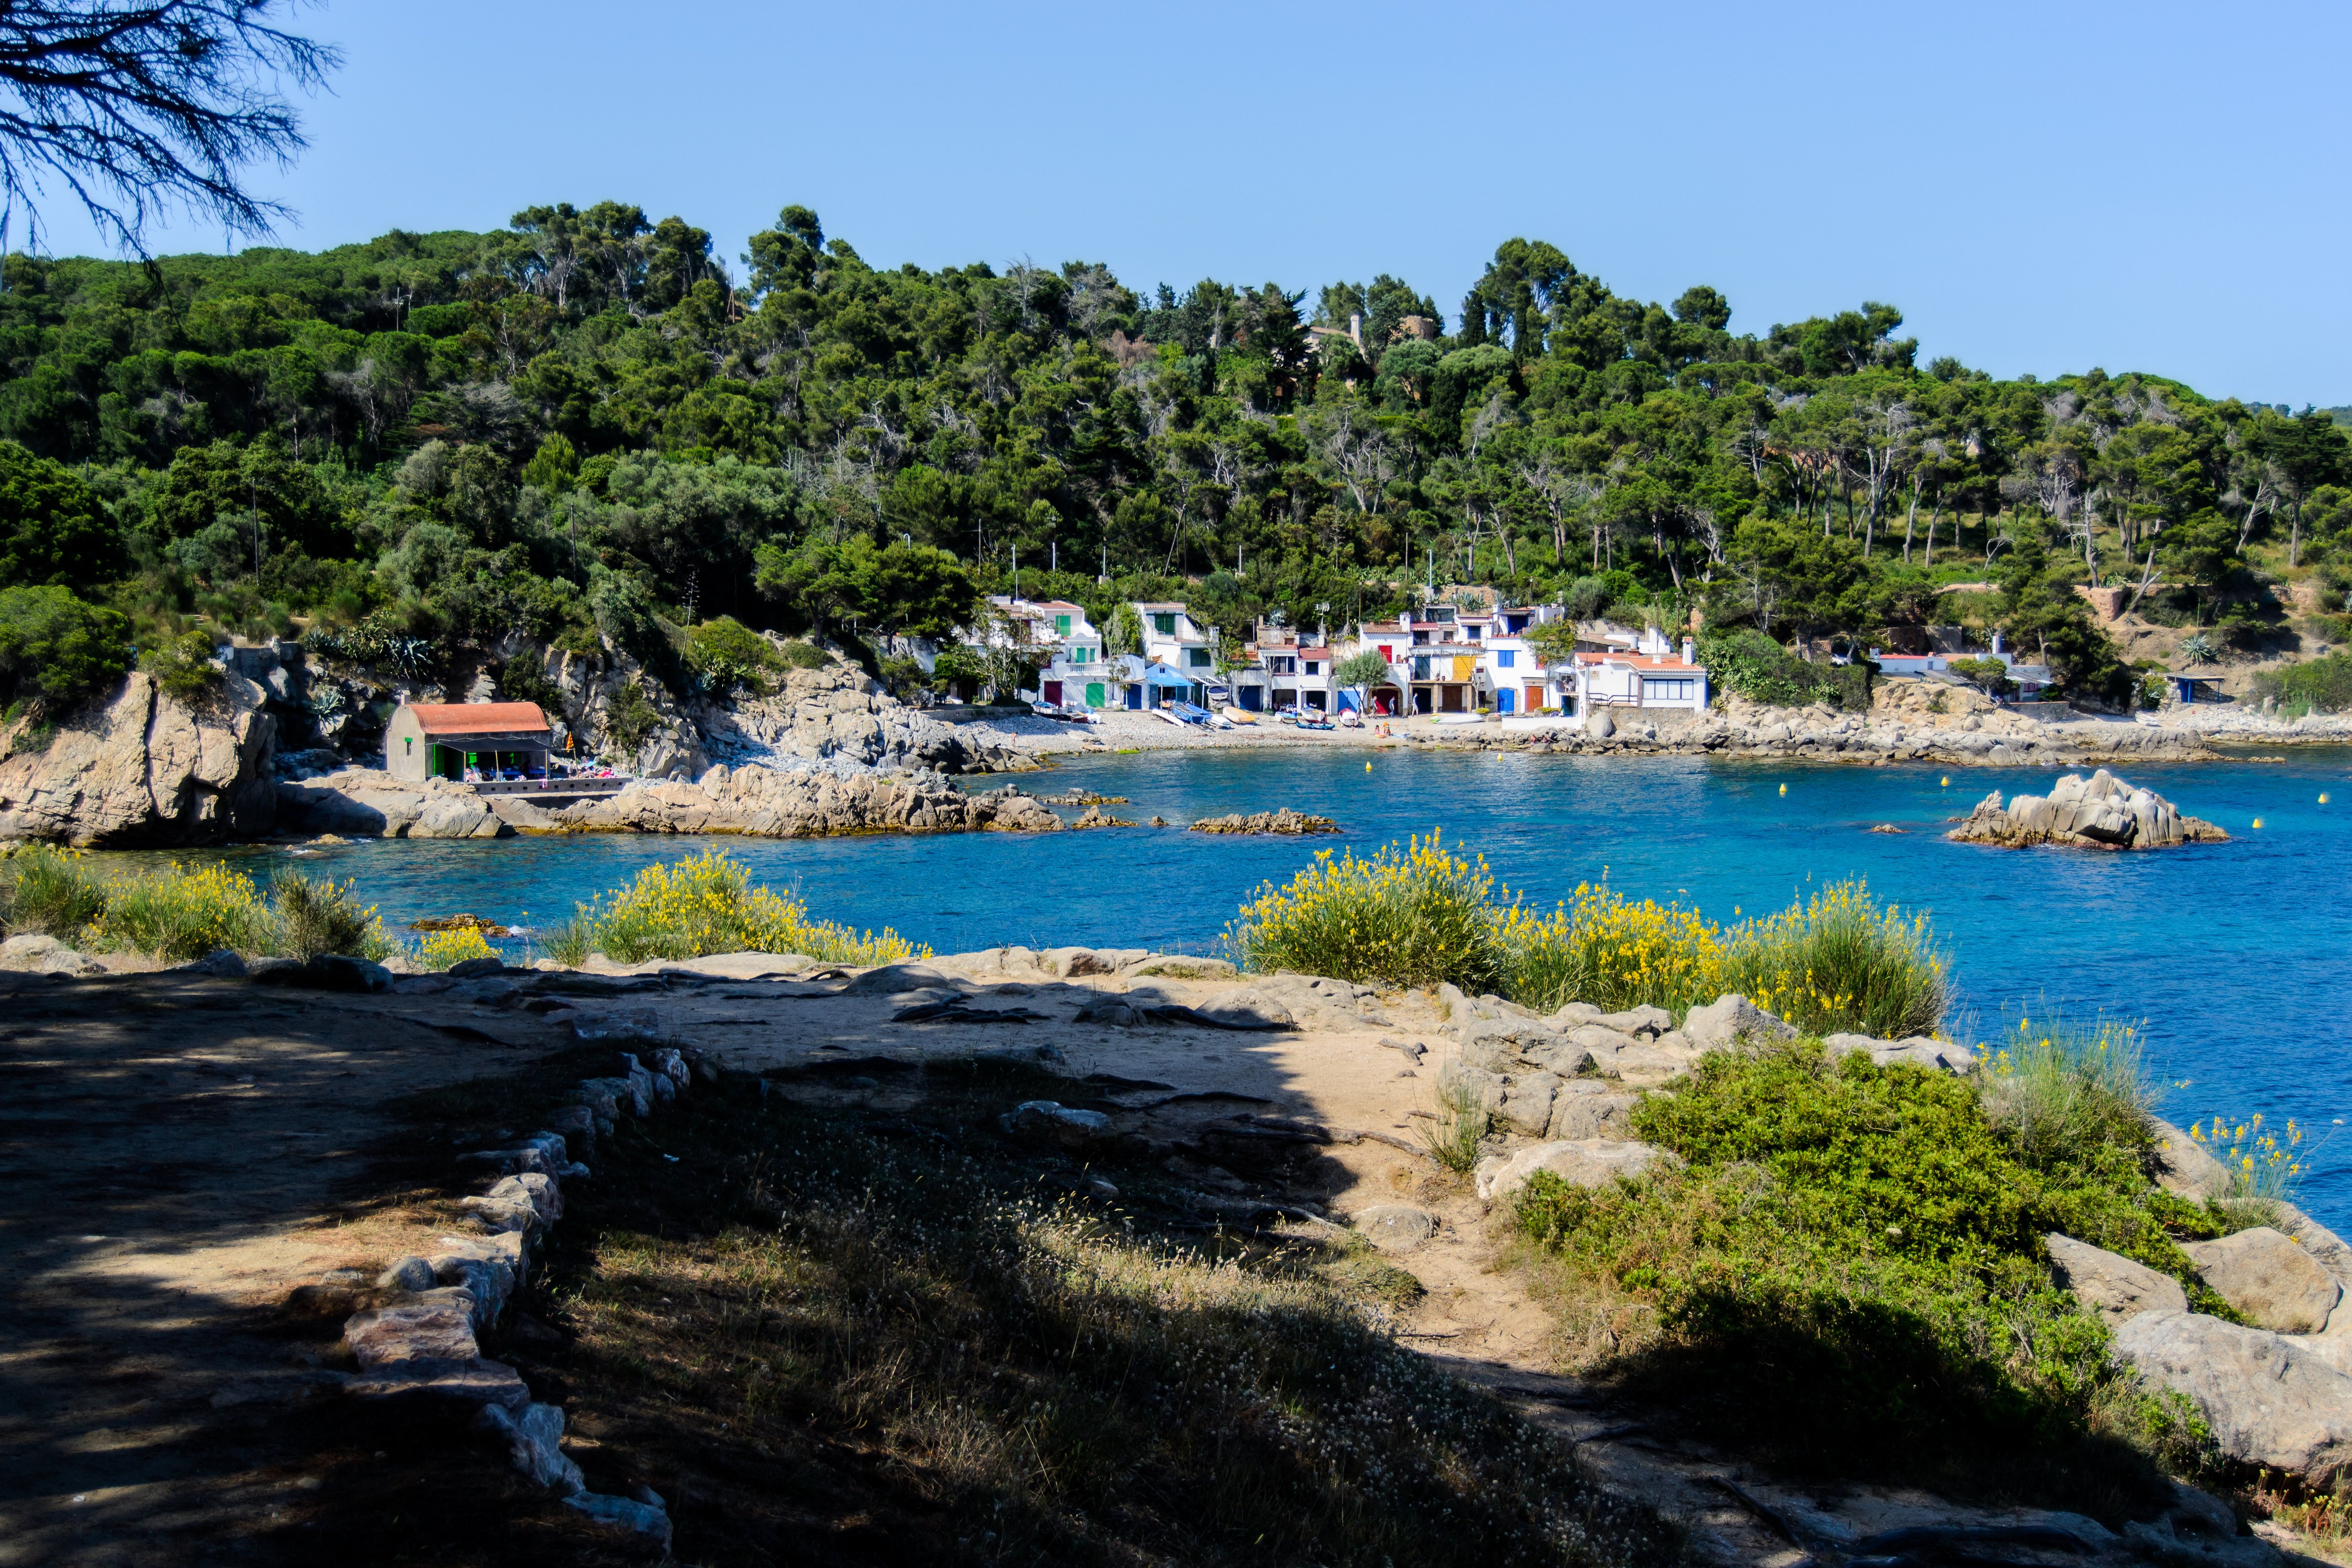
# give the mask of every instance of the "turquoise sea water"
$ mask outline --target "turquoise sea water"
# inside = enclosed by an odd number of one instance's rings
[[[1503,881],[1546,906],[1604,873],[1626,894],[1693,903],[1717,919],[1777,910],[1817,882],[1862,875],[1882,898],[1928,912],[1952,951],[1961,1003],[1955,1030],[1989,1038],[2027,1014],[2144,1019],[2154,1072],[2170,1088],[2160,1109],[2178,1123],[2215,1113],[2297,1118],[2322,1138],[2305,1201],[2326,1223],[2352,1229],[2352,749],[2294,750],[2284,762],[2144,766],[2127,774],[2233,834],[2231,844],[2141,854],[1995,849],[1948,843],[1940,833],[1989,790],[2045,792],[2053,773],[1435,753],[1307,752],[1189,752],[1087,759],[1020,782],[1040,794],[1076,784],[1129,798],[1118,816],[1173,820],[1287,805],[1336,817],[1347,830],[1338,840],[1223,838],[1148,828],[1039,837],[973,835],[788,842],[716,838],[767,882],[795,887],[818,916],[898,930],[945,952],[1007,942],[1213,949],[1234,907],[1262,880],[1285,879],[1321,847],[1369,847],[1433,827],[1486,855]],[[574,902],[705,841],[614,837],[361,844],[305,858],[305,867],[354,879],[392,923],[462,910],[526,925],[559,920]],[[258,874],[284,850],[239,852]]]

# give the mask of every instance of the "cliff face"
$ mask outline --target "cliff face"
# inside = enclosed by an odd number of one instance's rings
[[[175,847],[266,831],[274,825],[277,795],[271,774],[276,732],[259,685],[235,673],[226,674],[216,696],[192,708],[161,691],[145,673],[132,672],[111,700],[86,710],[61,726],[44,751],[12,754],[0,763],[0,838],[32,838],[99,847]]]

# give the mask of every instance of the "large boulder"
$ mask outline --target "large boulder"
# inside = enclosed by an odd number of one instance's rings
[[[2086,778],[2072,773],[2058,780],[2046,797],[2018,794],[2004,806],[1997,790],[1980,801],[1965,822],[1948,836],[1955,840],[2017,847],[2048,844],[2102,848],[2149,848],[2227,839],[2227,834],[2214,825],[2182,814],[2168,801],[2143,788],[2134,788],[2102,768]]]
[[[2116,1356],[2151,1384],[2187,1394],[2206,1421],[2223,1457],[2242,1464],[2265,1467],[2319,1481],[2352,1464],[2352,1380],[2297,1339],[2200,1314],[2147,1310],[2122,1323],[2114,1338]]]
[[[1562,1082],[1552,1099],[1550,1121],[1541,1136],[1550,1141],[1592,1141],[1624,1142],[1632,1139],[1631,1117],[1641,1098],[1638,1094],[1620,1091],[1600,1079],[1580,1079]]]
[[[1509,1200],[1540,1170],[1577,1186],[1602,1187],[1620,1176],[1636,1177],[1672,1155],[1654,1145],[1638,1142],[1577,1140],[1537,1143],[1507,1156],[1493,1156],[1479,1163],[1473,1174],[1478,1196],[1498,1204]]]
[[[1712,1003],[1690,1009],[1680,1032],[1700,1050],[1726,1047],[1738,1041],[1771,1042],[1794,1038],[1798,1031],[1785,1021],[1761,1008],[1742,994],[1728,993]]]
[[[0,942],[0,971],[79,977],[105,973],[103,967],[50,935],[26,932]]]
[[[0,765],[0,838],[40,839],[96,847],[175,847],[265,832],[275,823],[278,801],[271,777],[277,731],[259,685],[236,674],[222,673],[215,693],[192,706],[161,690],[147,673],[131,672],[111,698],[67,718],[44,750],[10,754]]]
[[[2342,1292],[2338,1283],[2320,1263],[2288,1237],[2269,1226],[2248,1229],[2212,1241],[2185,1244],[2182,1248],[2197,1266],[2201,1279],[2235,1310],[2261,1328],[2285,1334],[2315,1334],[2324,1331]]]
[[[860,768],[960,773],[1003,771],[1023,766],[1022,760],[990,731],[941,721],[898,702],[854,664],[837,658],[818,669],[789,669],[772,696],[698,704],[691,710],[707,756],[729,763],[789,768],[814,763],[845,763]]]
[[[2061,1287],[2070,1290],[2085,1305],[2119,1322],[2148,1310],[2187,1311],[2186,1292],[2178,1281],[2134,1260],[2054,1232],[2046,1238],[2054,1277]]]

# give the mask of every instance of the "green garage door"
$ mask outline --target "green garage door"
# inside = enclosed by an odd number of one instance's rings
[[[1088,683],[1085,689],[1085,702],[1088,709],[1101,709],[1105,702],[1105,688],[1102,682]]]

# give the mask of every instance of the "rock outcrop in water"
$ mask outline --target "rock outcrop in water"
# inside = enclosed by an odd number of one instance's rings
[[[717,766],[697,780],[643,784],[614,796],[569,806],[551,815],[552,826],[572,830],[667,833],[731,833],[776,837],[803,837],[866,832],[982,831],[1055,832],[1066,826],[1048,807],[1015,788],[966,795],[936,773],[794,772],[761,767]]]
[[[315,833],[331,832],[353,837],[473,838],[499,837],[509,831],[487,799],[465,784],[439,778],[405,782],[382,770],[347,768],[321,777],[280,783],[276,793],[283,824]]]
[[[1999,791],[1990,794],[1949,837],[1955,840],[2019,847],[2051,844],[2096,848],[2148,848],[2226,840],[2228,834],[2214,825],[2179,813],[2173,805],[2146,789],[2136,789],[2102,769],[2086,778],[2072,773],[2058,780],[2047,796],[2015,795],[2004,809]]]
[[[98,847],[179,847],[268,829],[278,804],[271,773],[277,726],[262,709],[263,689],[238,675],[224,674],[217,692],[192,707],[162,691],[146,673],[132,672],[111,698],[65,721],[43,750],[9,755],[0,765],[0,838],[48,840]]]
[[[1297,836],[1339,832],[1339,826],[1330,818],[1304,814],[1286,806],[1271,813],[1234,814],[1192,823],[1190,831],[1218,835],[1252,835]]]

